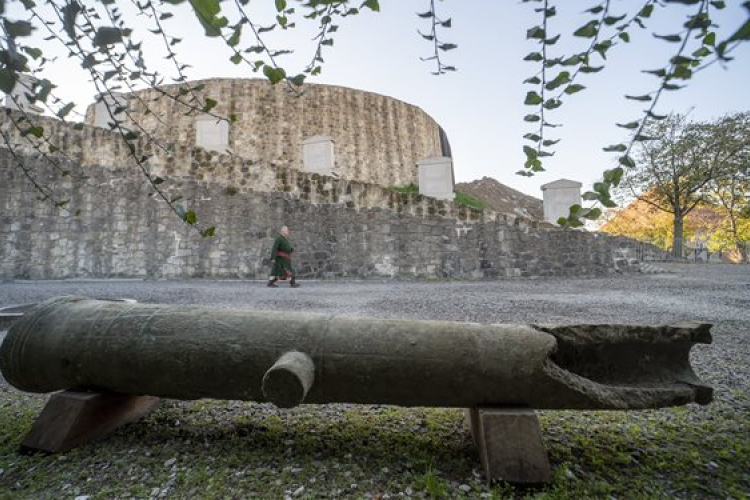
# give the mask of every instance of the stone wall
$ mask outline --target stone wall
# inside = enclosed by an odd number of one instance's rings
[[[637,242],[600,234],[556,229],[512,215],[478,210],[419,195],[397,193],[381,186],[319,175],[181,145],[165,152],[144,141],[135,145],[136,156],[149,157],[144,167],[167,180],[160,186],[168,197],[182,196],[187,207],[195,211],[204,227],[216,226],[217,238],[205,239],[184,223],[152,191],[129,152],[129,145],[114,132],[89,126],[78,129],[51,118],[37,118],[35,124],[44,127],[43,137],[23,136],[9,122],[14,115],[0,115],[0,129],[13,145],[14,154],[0,146],[0,279],[92,277],[265,277],[268,271],[267,258],[273,236],[281,225],[290,225],[297,250],[295,261],[301,277],[371,277],[468,278],[528,276],[592,275],[615,271],[615,260]],[[17,163],[18,159],[44,185],[53,187],[56,198],[70,200],[64,211],[39,198],[39,194]],[[55,147],[49,159],[41,159],[38,151]]]
[[[150,188],[133,168],[88,166],[86,181],[63,177],[39,159],[26,161],[44,181],[58,185],[58,193],[70,198],[70,211],[82,210],[78,217],[40,200],[31,183],[11,163],[8,151],[0,148],[0,240],[0,278],[141,277],[239,277],[262,278],[268,274],[267,257],[275,230],[285,223],[290,226],[296,251],[295,262],[301,277],[349,277],[490,278],[520,276],[590,275],[613,272],[613,239],[604,235],[540,228],[502,214],[475,211],[420,196],[391,193],[383,199],[383,188],[291,172],[278,177],[280,192],[237,191],[228,186],[203,180],[174,180],[167,192],[180,192],[206,225],[216,225],[217,237],[205,240],[178,219],[165,204],[149,194]]]
[[[331,136],[335,142],[335,172],[342,178],[387,186],[399,186],[417,182],[417,160],[441,155],[440,129],[437,123],[418,107],[378,94],[330,85],[305,84],[303,95],[297,96],[284,85],[273,85],[263,79],[212,79],[190,83],[202,88],[195,93],[202,102],[207,96],[219,103],[210,112],[226,119],[233,115],[237,120],[229,126],[229,149],[231,153],[257,163],[302,170],[302,140],[317,135]],[[167,85],[158,89],[129,94],[130,116],[162,144],[196,145],[196,113],[177,101],[163,96],[165,92],[187,103],[193,94],[181,94],[179,85]],[[93,105],[87,114],[87,123],[94,123]],[[151,112],[145,114],[146,106]]]

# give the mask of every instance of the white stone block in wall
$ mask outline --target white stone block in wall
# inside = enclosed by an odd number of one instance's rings
[[[544,220],[556,224],[558,219],[569,215],[569,209],[571,205],[582,203],[581,192],[582,183],[565,179],[561,179],[541,186],[543,193],[543,200]]]
[[[306,172],[316,173],[324,175],[330,175],[334,172],[335,164],[335,142],[330,136],[314,136],[303,140],[303,170]]]
[[[423,195],[446,200],[451,200],[455,197],[454,188],[453,163],[451,157],[434,157],[418,161],[418,171],[419,193]]]
[[[128,100],[126,96],[121,93],[114,92],[103,94],[97,101],[94,106],[94,126],[107,129],[109,130],[113,128],[113,123],[117,120],[123,122],[122,127],[129,130],[130,128],[127,124],[127,114],[125,109],[128,105]]]
[[[215,117],[208,115],[202,115],[195,118],[196,141],[196,146],[203,148],[210,151],[216,151],[222,153],[226,152],[229,148],[229,123],[225,120],[220,120]]]
[[[6,95],[5,102],[5,107],[12,109],[21,109],[29,113],[40,114],[43,112],[43,108],[31,103],[29,95],[33,96],[36,93],[32,90],[38,79],[30,75],[19,74],[15,85],[10,93]]]

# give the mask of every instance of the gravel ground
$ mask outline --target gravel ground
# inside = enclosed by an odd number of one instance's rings
[[[302,311],[381,318],[433,319],[492,323],[664,323],[687,320],[715,323],[713,345],[695,347],[691,356],[698,376],[715,387],[715,402],[707,407],[692,406],[643,412],[539,412],[553,470],[553,484],[539,490],[519,490],[503,484],[488,486],[483,480],[459,410],[409,409],[375,406],[331,405],[280,411],[269,405],[222,401],[166,402],[147,419],[123,429],[107,440],[55,457],[17,455],[15,447],[46,399],[42,396],[19,393],[0,381],[0,498],[167,498],[442,498],[446,497],[487,498],[534,496],[541,498],[750,498],[750,266],[664,264],[669,273],[582,279],[522,279],[474,282],[343,281],[302,282],[302,288],[267,289],[261,281],[174,281],[104,280],[24,281],[0,283],[0,308],[31,303],[67,293],[96,298],[131,298],[142,302],[203,305],[207,307]]]

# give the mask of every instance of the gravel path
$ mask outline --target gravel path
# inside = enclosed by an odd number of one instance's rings
[[[695,346],[691,355],[697,374],[716,389],[714,404],[643,412],[539,412],[555,476],[548,498],[628,498],[641,497],[710,498],[750,498],[750,299],[750,265],[663,265],[669,273],[582,279],[519,279],[480,282],[336,281],[302,282],[302,288],[267,289],[262,282],[190,280],[186,281],[84,280],[0,282],[0,308],[38,302],[58,295],[73,294],[102,299],[129,298],[143,302],[200,305],[209,307],[299,311],[383,318],[431,319],[496,323],[664,323],[687,320],[714,323],[714,344]],[[526,495],[502,486],[489,488],[483,481],[459,411],[337,405],[301,407],[281,413],[270,405],[208,401],[168,403],[146,421],[129,427],[105,442],[69,455],[75,462],[21,457],[0,445],[0,499],[4,482],[21,498],[60,498],[94,493],[94,498],[146,497],[203,498],[353,498],[440,497],[489,498]],[[0,381],[0,420],[6,411],[7,440],[17,440],[43,403],[42,397],[18,393]],[[215,494],[204,491],[208,473],[222,478]],[[34,470],[48,470],[42,481]],[[145,489],[132,485],[135,477]]]
[[[143,281],[139,280],[61,281],[24,281],[0,283],[0,307],[36,302],[59,295],[74,294],[95,298],[131,298],[142,302],[199,305],[222,308],[290,310],[385,318],[411,318],[482,322],[528,323],[553,322],[569,323],[624,322],[667,322],[679,320],[694,320],[710,322],[750,321],[750,266],[710,265],[668,265],[669,274],[636,275],[583,279],[521,279],[477,282],[337,281],[303,282],[302,288],[290,289],[283,285],[277,289],[269,289],[258,281]]]

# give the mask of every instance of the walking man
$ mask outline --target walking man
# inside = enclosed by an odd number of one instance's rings
[[[271,257],[274,262],[267,286],[270,287],[278,287],[275,281],[290,279],[290,287],[295,288],[300,286],[295,280],[295,272],[292,266],[291,255],[294,252],[289,240],[289,227],[283,226],[275,240],[271,252]]]

